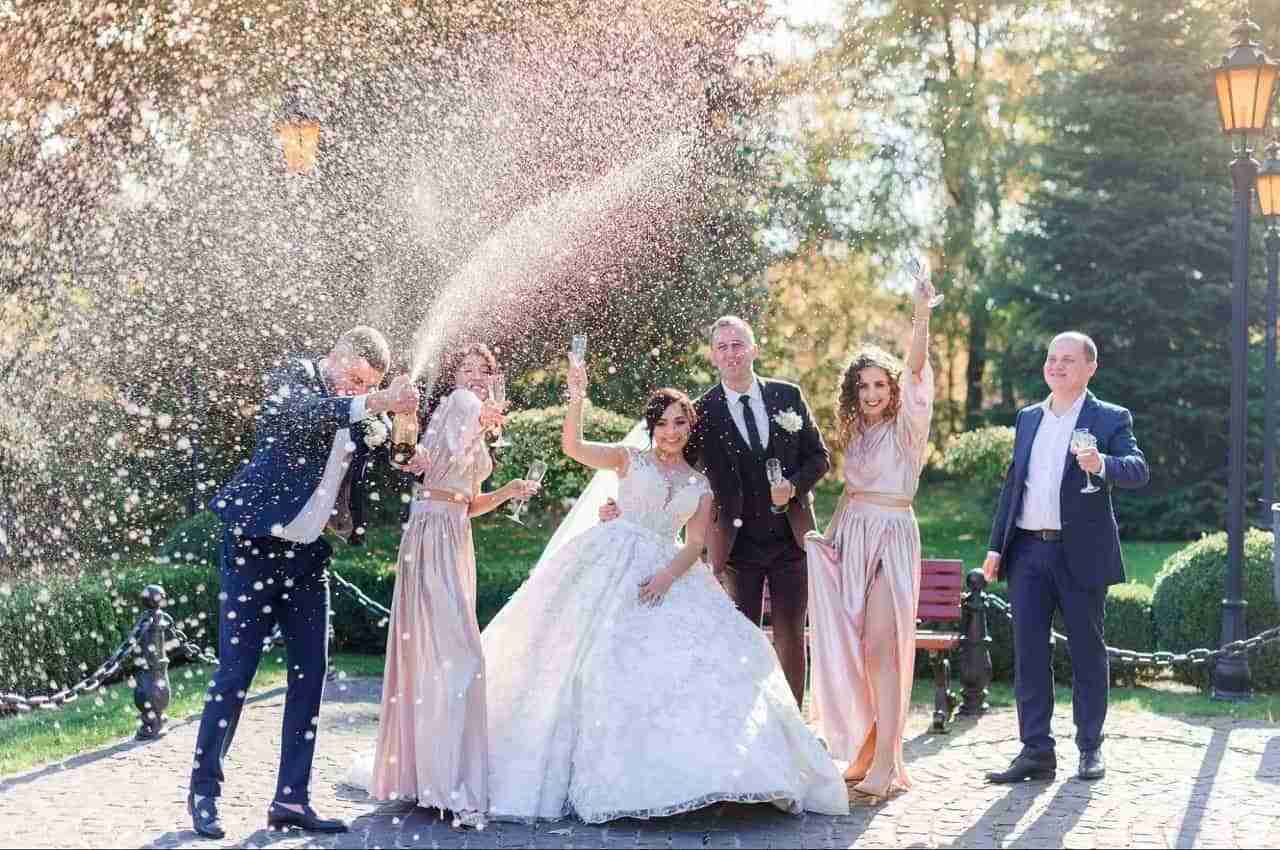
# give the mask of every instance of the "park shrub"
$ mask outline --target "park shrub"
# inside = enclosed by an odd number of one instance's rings
[[[1220,532],[1202,538],[1170,556],[1156,577],[1154,588],[1153,615],[1158,646],[1161,650],[1180,652],[1199,647],[1216,648],[1221,640],[1221,610],[1227,561],[1227,534]],[[1244,543],[1243,585],[1246,608],[1247,635],[1251,636],[1279,624],[1280,615],[1273,589],[1274,534],[1254,529],[1247,532]],[[1258,690],[1280,689],[1280,649],[1273,645],[1248,655],[1253,685]],[[1207,688],[1210,674],[1209,666],[1181,665],[1174,670],[1180,680]]]
[[[952,436],[943,454],[940,466],[942,473],[952,479],[970,482],[987,493],[997,492],[1002,485],[1007,467],[1012,461],[1014,442],[1014,428],[1005,426],[987,426]]]
[[[586,486],[595,472],[568,457],[561,451],[561,434],[566,408],[561,406],[517,411],[509,416],[504,432],[513,445],[497,452],[495,472],[491,480],[495,488],[510,480],[524,477],[530,463],[538,458],[549,466],[542,482],[542,493],[530,503],[533,510],[549,509],[556,511],[566,509]],[[619,442],[626,436],[637,420],[595,406],[586,406],[583,430],[585,439],[601,442]]]
[[[221,520],[210,511],[201,511],[177,524],[162,543],[158,551],[160,557],[174,563],[182,562],[216,566],[219,559],[223,526]]]

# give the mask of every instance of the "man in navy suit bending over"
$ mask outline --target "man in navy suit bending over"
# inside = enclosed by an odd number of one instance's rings
[[[216,807],[224,778],[222,765],[260,658],[264,640],[278,622],[286,642],[288,681],[277,788],[267,813],[268,825],[326,832],[346,831],[343,821],[321,819],[309,805],[309,784],[326,669],[329,602],[327,570],[332,549],[322,535],[326,529],[358,546],[364,534],[364,479],[374,438],[366,441],[369,417],[386,422],[387,412],[416,413],[419,394],[407,376],[398,377],[386,390],[376,390],[389,366],[390,352],[383,335],[370,327],[357,327],[343,334],[326,357],[317,361],[291,356],[265,376],[265,398],[258,413],[253,458],[213,497],[210,507],[225,523],[220,566],[219,666],[210,685],[198,735],[187,807],[197,834],[220,839],[225,833]]]
[[[1051,734],[1054,692],[1050,636],[1054,611],[1062,611],[1072,660],[1073,708],[1081,779],[1099,779],[1106,773],[1101,749],[1110,675],[1102,625],[1107,586],[1126,581],[1111,496],[1111,488],[1139,489],[1148,483],[1147,463],[1136,442],[1130,411],[1097,399],[1087,387],[1098,366],[1096,344],[1086,335],[1070,331],[1053,338],[1042,371],[1052,394],[1042,402],[1022,409],[1017,416],[1014,456],[1006,476],[993,526],[984,571],[988,580],[1007,579],[1014,618],[1015,693],[1022,750],[1007,770],[987,774],[988,781],[1003,783],[1052,778],[1056,771],[1055,741]],[[1096,448],[1082,449],[1072,458],[1072,432],[1086,430],[1096,438]],[[1087,472],[1094,476],[1098,491],[1084,494]]]

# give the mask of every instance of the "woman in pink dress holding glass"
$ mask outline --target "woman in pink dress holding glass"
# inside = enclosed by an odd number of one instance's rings
[[[845,490],[825,537],[812,531],[807,538],[812,693],[819,731],[834,759],[849,763],[844,777],[861,793],[880,798],[910,785],[903,758],[903,736],[913,678],[915,615],[920,585],[921,542],[912,504],[926,455],[934,392],[933,375],[928,359],[928,322],[936,294],[926,277],[918,275],[914,296],[913,330],[905,366],[882,350],[870,346],[857,353],[844,372],[837,392],[838,444],[843,446]]]
[[[489,805],[487,720],[483,653],[475,608],[477,577],[470,518],[492,511],[510,499],[527,499],[537,491],[537,483],[517,479],[488,494],[480,489],[494,469],[484,435],[504,423],[500,406],[493,400],[498,363],[486,346],[470,343],[448,354],[429,402],[415,454],[402,468],[419,476],[400,547],[389,628],[378,734],[371,764],[357,758],[347,782],[367,789],[372,798],[414,800],[421,806],[453,811],[455,826],[482,826]]]

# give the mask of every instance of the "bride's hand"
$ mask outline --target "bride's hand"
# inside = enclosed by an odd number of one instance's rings
[[[429,467],[430,461],[428,453],[425,447],[420,443],[415,446],[414,454],[406,463],[401,466],[403,470],[416,476],[425,473]]]
[[[575,365],[571,360],[568,376],[568,385],[569,401],[575,402],[585,398],[588,382],[587,372],[585,366],[581,365]]]
[[[640,584],[639,599],[642,604],[652,607],[660,604],[673,583],[674,579],[668,570],[664,568]]]

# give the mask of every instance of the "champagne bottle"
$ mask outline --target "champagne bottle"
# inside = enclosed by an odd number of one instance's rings
[[[393,415],[392,420],[391,447],[391,458],[394,463],[403,465],[409,462],[414,456],[418,439],[418,417],[416,411],[411,413],[398,413]]]

